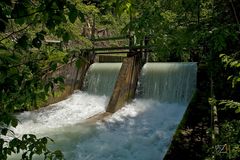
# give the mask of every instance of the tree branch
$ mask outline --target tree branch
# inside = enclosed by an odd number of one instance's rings
[[[40,11],[36,11],[32,13],[20,16],[16,17],[11,17],[6,19],[17,19],[29,17],[37,13],[44,12],[46,10],[38,10]]]
[[[45,8],[46,9],[36,11],[32,13],[20,16],[16,17],[11,17],[6,19],[17,19],[29,17],[37,13],[41,13],[47,11],[62,11],[59,9],[52,9],[48,10]],[[63,10],[64,10],[68,8],[63,8]]]
[[[237,15],[236,10],[235,8],[232,0],[230,0],[230,1],[234,14],[236,21],[240,32],[240,27],[239,20]]]
[[[5,37],[0,40],[0,42],[10,37],[15,34],[23,31],[27,29],[31,24],[32,23],[29,24],[25,27],[17,31],[15,31],[11,33]]]
[[[38,59],[34,59],[22,62],[23,63],[20,63],[6,67],[8,69],[20,67],[20,66],[25,65],[31,62],[34,63],[36,63],[44,60],[42,59],[36,58]]]

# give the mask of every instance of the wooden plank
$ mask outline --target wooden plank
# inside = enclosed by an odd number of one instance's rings
[[[128,36],[118,36],[114,37],[105,37],[101,38],[91,39],[93,41],[104,41],[117,40],[121,40],[128,39]]]
[[[104,51],[119,50],[126,50],[133,49],[131,50],[146,49],[152,49],[155,47],[153,46],[133,46],[130,48],[129,46],[125,46],[123,47],[112,47],[98,48],[93,48],[89,49],[91,48],[84,49],[80,49],[83,51]]]
[[[104,55],[109,54],[122,54],[131,53],[128,51],[112,51],[110,52],[97,52],[94,54],[100,54]]]

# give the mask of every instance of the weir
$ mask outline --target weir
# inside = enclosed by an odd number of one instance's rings
[[[121,67],[122,63],[95,63],[91,65],[86,75],[84,84],[82,90],[85,91],[90,94],[98,95],[102,95],[111,96],[113,91],[114,85],[117,79],[118,74]]]
[[[88,71],[85,81],[84,91],[77,91],[68,99],[41,110],[33,112],[27,112],[17,115],[21,122],[15,131],[18,134],[26,133],[26,129],[30,133],[34,133],[50,137],[54,139],[58,149],[63,150],[66,159],[71,160],[85,159],[98,160],[133,160],[131,159],[144,160],[150,159],[157,160],[162,160],[170,144],[172,137],[184,114],[194,92],[196,87],[196,75],[197,67],[196,63],[148,63],[143,66],[139,79],[136,91],[136,98],[130,103],[118,108],[116,112],[102,121],[97,121],[97,123],[86,123],[86,119],[98,113],[104,113],[107,109],[109,97],[111,103],[112,96],[117,95],[115,99],[117,103],[121,99],[127,102],[133,93],[129,93],[129,86],[134,86],[131,78],[126,75],[133,71],[130,61],[134,62],[134,59],[129,58],[125,60],[128,65],[114,64],[109,63],[103,64],[93,64]],[[129,84],[128,87],[121,87],[120,78],[124,84]],[[113,92],[111,99],[110,97],[111,93],[108,92]],[[117,81],[114,87],[114,84],[115,79]]]
[[[141,74],[139,86],[137,92],[138,97],[146,99],[153,99],[162,102],[174,103],[187,104],[189,103],[195,90],[196,86],[197,71],[197,67],[196,63],[177,63],[171,62],[173,63],[146,63],[143,68]]]

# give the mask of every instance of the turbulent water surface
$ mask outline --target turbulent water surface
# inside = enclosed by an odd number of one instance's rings
[[[103,94],[97,95],[91,94],[84,92],[78,91],[66,100],[53,105],[41,110],[33,112],[27,112],[17,115],[21,122],[16,131],[17,134],[30,133],[35,133],[41,136],[49,136],[55,140],[55,144],[50,146],[55,149],[60,149],[64,152],[66,160],[162,160],[169,146],[172,137],[176,129],[182,118],[188,104],[194,91],[196,80],[196,64],[191,63],[181,64],[175,63],[167,64],[165,63],[160,65],[156,64],[144,65],[138,88],[138,98],[115,113],[111,116],[95,123],[84,122],[84,120],[98,113],[103,113],[110,97]],[[151,92],[147,89],[151,88]],[[161,90],[166,93],[161,93]]]

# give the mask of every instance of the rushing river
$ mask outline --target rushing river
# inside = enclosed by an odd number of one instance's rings
[[[40,136],[49,136],[55,140],[55,144],[49,146],[54,149],[61,149],[65,156],[66,160],[162,160],[168,148],[174,133],[181,120],[194,91],[196,82],[196,64],[179,64],[175,63],[167,64],[165,63],[161,65],[155,64],[145,65],[143,69],[138,90],[138,95],[135,100],[112,115],[96,122],[85,122],[86,119],[98,113],[104,113],[110,96],[93,94],[87,92],[77,91],[71,96],[68,99],[45,108],[34,112],[25,112],[17,116],[21,122],[15,132],[20,135],[24,133],[34,133]],[[119,66],[117,72],[119,71]]]

